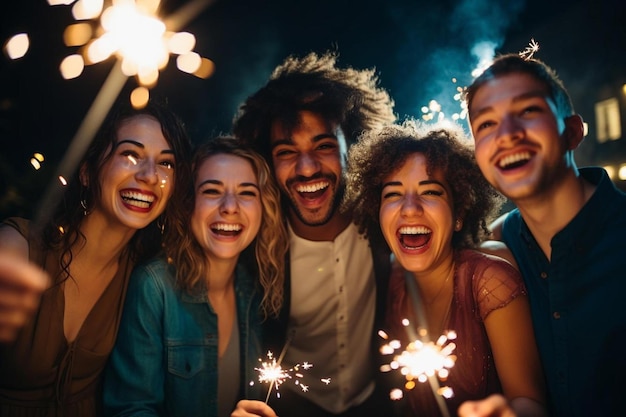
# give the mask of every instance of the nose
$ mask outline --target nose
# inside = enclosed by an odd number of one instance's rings
[[[234,194],[230,193],[226,193],[222,199],[220,203],[220,212],[226,214],[233,214],[238,212],[238,202],[237,198]]]
[[[313,156],[307,153],[303,153],[298,156],[296,167],[296,174],[301,176],[308,177],[312,176],[317,173],[320,169],[320,165],[317,159]]]
[[[150,184],[155,184],[159,181],[159,176],[155,160],[145,159],[138,165],[138,169],[136,175],[137,179],[143,182]]]
[[[404,217],[420,216],[424,212],[421,199],[417,195],[407,194],[404,198],[401,208],[401,215]]]
[[[507,116],[502,119],[499,126],[497,138],[499,142],[508,141],[515,141],[521,139],[523,136],[523,129],[520,123],[512,116]]]

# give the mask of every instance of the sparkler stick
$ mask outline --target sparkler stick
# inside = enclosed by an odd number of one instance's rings
[[[418,288],[413,275],[409,271],[405,271],[405,278],[418,323],[420,327],[420,331],[416,333],[412,326],[408,326],[406,327],[411,340],[420,340],[425,344],[430,342],[430,338],[427,331],[428,327],[426,317],[420,297]],[[436,402],[443,417],[450,417],[444,398],[440,395],[438,393],[440,386],[436,375],[429,375],[428,380]]]
[[[121,71],[121,61],[117,60],[73,138],[58,168],[53,180],[49,185],[44,196],[39,205],[35,220],[35,225],[42,226],[48,221],[52,213],[53,208],[59,200],[63,190],[58,181],[66,180],[70,178],[91,142],[113,103],[126,82],[127,78]]]
[[[291,332],[288,337],[278,358],[275,363],[276,367],[281,370],[280,366],[294,335],[294,332]],[[275,385],[278,386],[277,382],[279,378],[283,378],[285,376],[281,371],[281,375],[271,378],[270,385],[266,397],[265,402],[267,405],[272,390]]]

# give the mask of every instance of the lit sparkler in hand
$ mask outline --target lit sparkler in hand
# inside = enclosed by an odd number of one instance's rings
[[[416,330],[406,318],[402,321],[408,336],[409,342],[404,351],[396,355],[390,363],[381,367],[381,371],[386,372],[399,369],[406,379],[405,389],[411,390],[416,386],[415,380],[422,383],[428,382],[432,391],[442,417],[449,417],[449,411],[443,398],[449,398],[453,396],[453,390],[449,387],[440,387],[439,380],[446,381],[450,369],[454,366],[457,357],[451,354],[457,346],[452,342],[456,337],[455,331],[448,331],[434,342],[430,341],[426,317],[415,280],[410,272],[405,271],[405,277],[408,293],[411,299],[416,319],[420,325]],[[392,354],[403,347],[399,340],[393,340],[381,347],[381,353],[385,355]],[[402,399],[402,391],[397,389],[390,392],[390,399]],[[383,331],[379,331],[379,335],[387,341],[388,337]]]

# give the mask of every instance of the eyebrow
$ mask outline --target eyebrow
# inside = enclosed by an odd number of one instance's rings
[[[219,185],[223,186],[224,184],[223,182],[218,180],[212,179],[208,179],[199,184],[196,188],[198,189],[202,187],[202,186],[206,184]],[[257,183],[245,182],[239,184],[239,187],[251,187],[255,188],[260,191],[260,188]]]
[[[311,141],[315,143],[325,139],[332,139],[338,142],[339,140],[336,135],[328,133],[323,133],[313,137]],[[292,138],[285,138],[283,139],[278,139],[272,142],[271,143],[271,148],[273,149],[278,146],[283,145],[294,145],[294,142]]]
[[[539,98],[550,99],[545,91],[538,90],[534,90],[519,95],[512,98],[512,102],[515,103],[533,98]],[[472,119],[483,114],[493,110],[493,106],[488,106],[483,108],[482,108],[477,111],[469,113],[470,119]]]
[[[444,185],[444,184],[437,180],[431,179],[432,180],[427,180],[421,181],[418,183],[420,186],[425,185],[429,185],[433,184],[438,185],[445,189],[447,189]],[[399,186],[403,185],[402,182],[398,181],[392,181],[382,184],[383,189],[388,186]]]
[[[114,145],[116,149],[121,145],[125,143],[128,143],[143,149],[145,149],[145,145],[142,143],[134,140],[128,139],[123,139],[125,140],[121,140]],[[168,148],[161,151],[161,154],[174,154],[173,150]]]

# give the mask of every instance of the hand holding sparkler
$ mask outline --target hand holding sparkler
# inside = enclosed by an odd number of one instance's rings
[[[231,413],[231,417],[249,417],[253,416],[264,417],[278,417],[274,411],[270,406],[265,403],[261,401],[255,400],[240,400],[237,404],[236,409]]]
[[[459,417],[516,417],[516,413],[513,411],[505,397],[499,394],[494,394],[480,401],[466,401],[459,407],[458,412]]]
[[[9,252],[0,254],[0,342],[12,341],[21,327],[31,316],[37,308],[41,294],[49,283],[49,277],[43,270],[26,260]]]

